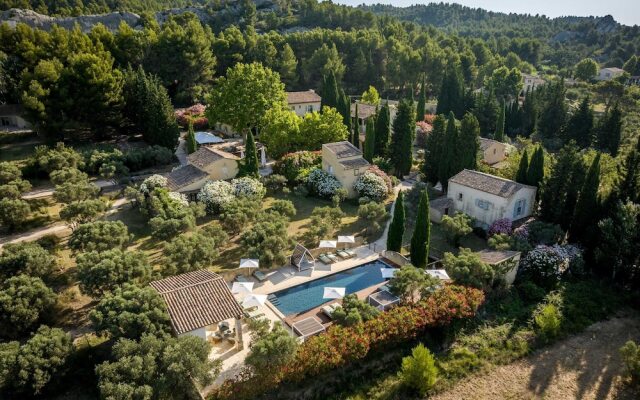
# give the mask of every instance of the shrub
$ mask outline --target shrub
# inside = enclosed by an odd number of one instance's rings
[[[240,178],[234,179],[230,182],[233,188],[233,192],[234,196],[241,198],[247,198],[255,200],[259,200],[263,198],[266,193],[266,189],[262,183],[258,180],[250,177],[244,177]]]
[[[439,371],[445,376],[450,379],[458,379],[466,376],[470,372],[478,370],[482,367],[483,363],[477,355],[467,347],[453,348],[445,359],[439,363]]]
[[[222,211],[226,205],[233,201],[234,197],[234,189],[230,182],[223,181],[212,181],[205,184],[198,194],[198,200],[205,205],[206,212],[209,214],[216,214]]]
[[[273,170],[274,173],[284,176],[290,184],[305,182],[307,176],[315,167],[319,167],[321,162],[321,152],[301,151],[299,152],[291,153],[287,154],[275,163]]]
[[[544,341],[549,341],[556,337],[560,333],[560,329],[562,321],[562,316],[557,306],[553,304],[544,304],[534,315],[534,320],[535,326],[540,338]]]
[[[336,191],[342,187],[340,183],[334,175],[322,169],[317,168],[311,171],[307,178],[307,186],[310,192],[311,193],[320,197],[330,199],[336,192]]]
[[[265,177],[264,177],[262,181],[267,190],[272,193],[276,193],[282,190],[287,184],[287,179],[285,176],[277,174],[271,174]]]
[[[457,211],[453,217],[446,215],[442,216],[441,224],[442,228],[450,243],[455,246],[459,246],[461,238],[472,232],[472,228],[471,224],[472,220],[471,217],[466,214]]]
[[[58,248],[61,241],[60,237],[54,234],[48,234],[41,237],[34,242],[50,253],[54,253]]]
[[[424,345],[420,344],[412,350],[412,355],[408,357],[403,358],[402,363],[401,370],[399,375],[403,383],[409,387],[415,390],[422,396],[426,395],[429,390],[435,385],[438,375],[438,370],[435,364],[435,359],[429,350]]]
[[[116,248],[124,248],[131,239],[126,226],[122,221],[97,221],[80,225],[71,235],[69,242],[69,248],[75,251],[104,251]]]
[[[296,215],[296,209],[292,201],[278,199],[280,200],[276,200],[271,204],[270,209],[279,214],[283,216],[290,218]]]
[[[131,171],[139,171],[143,169],[171,164],[174,155],[172,151],[165,147],[157,145],[152,146],[130,150],[123,155],[123,164]]]
[[[0,288],[0,335],[6,336],[15,337],[26,333],[36,326],[46,312],[50,311],[56,301],[56,295],[51,289],[47,287],[41,279],[36,277],[31,277],[27,275],[19,275],[10,278],[3,282]]]
[[[620,348],[620,354],[622,358],[626,374],[631,378],[633,383],[640,383],[640,347],[634,342],[630,340],[625,343],[625,345]]]
[[[495,250],[510,250],[513,245],[513,239],[507,234],[501,233],[497,233],[493,235],[488,239],[488,246]]]
[[[502,218],[504,219],[499,219],[493,222],[490,226],[488,232],[488,236],[491,237],[498,234],[509,235],[513,234],[512,221],[508,218]]]
[[[520,263],[522,274],[529,279],[540,286],[549,288],[555,286],[569,269],[571,265],[581,264],[582,254],[581,250],[575,246],[571,245],[566,245],[562,246],[558,245],[550,246],[540,245],[527,253]]]
[[[158,174],[154,174],[143,181],[139,187],[139,192],[145,194],[149,194],[153,191],[158,188],[166,188],[168,183],[167,178],[163,176]]]
[[[514,236],[528,241],[533,247],[541,244],[546,245],[552,245],[560,243],[560,242],[564,236],[564,233],[559,225],[538,221],[533,221],[518,228],[514,231]]]
[[[458,283],[472,286],[478,288],[486,288],[490,287],[495,276],[495,271],[491,266],[481,261],[480,257],[474,252],[467,248],[461,248],[460,252],[457,256],[447,251],[444,255],[443,266],[450,276]]]
[[[354,183],[354,190],[362,197],[367,197],[375,201],[379,202],[385,199],[389,193],[388,187],[383,178],[371,172],[366,172],[359,176]]]
[[[350,294],[343,297],[342,306],[335,310],[332,315],[332,319],[339,324],[345,326],[349,326],[368,321],[378,316],[380,312],[374,307],[363,300],[359,300],[355,294]]]

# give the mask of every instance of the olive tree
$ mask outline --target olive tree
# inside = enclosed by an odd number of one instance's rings
[[[48,288],[40,278],[23,275],[19,275],[7,279],[0,287],[0,335],[5,336],[16,337],[25,333],[36,326],[41,321],[44,314],[50,311],[56,302],[56,294],[49,288]]]
[[[102,252],[92,252],[80,254],[77,258],[77,275],[80,285],[80,291],[95,298],[103,296],[104,294],[112,291],[126,283],[145,283],[149,280],[152,270],[145,254],[138,251],[123,251],[119,249],[113,249]]]

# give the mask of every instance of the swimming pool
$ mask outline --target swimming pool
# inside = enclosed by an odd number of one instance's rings
[[[324,291],[324,287],[345,287],[345,294],[354,293],[382,282],[386,280],[382,276],[380,268],[391,268],[388,264],[380,260],[376,260],[350,269],[315,280],[275,292],[268,296],[269,301],[285,316],[297,314],[311,309],[331,300],[323,298]]]

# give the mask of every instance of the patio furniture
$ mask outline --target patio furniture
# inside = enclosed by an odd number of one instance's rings
[[[207,336],[208,341],[215,343],[218,343],[223,340],[223,335],[218,331],[217,331]]]
[[[246,312],[245,315],[250,319],[256,319],[261,316],[264,316],[264,313],[259,310],[255,309],[257,310]]]
[[[222,322],[218,323],[218,329],[219,331],[224,332],[230,329],[229,323],[226,321],[220,321]]]
[[[338,257],[334,254],[330,253],[326,253],[325,255],[334,262],[336,262],[340,261]]]
[[[332,261],[329,257],[328,258],[324,252],[322,255],[321,253],[318,257],[322,263],[326,264],[328,265],[333,263],[333,259]]]
[[[267,275],[262,272],[258,270],[257,270],[255,271],[254,271],[253,275],[259,282],[263,282],[267,280]]]
[[[345,251],[342,250],[338,250],[336,253],[341,257],[345,259],[353,258],[352,257],[356,254],[350,254]]]
[[[354,251],[351,249],[344,248],[346,249],[342,249],[342,251],[348,254],[352,257],[355,257],[356,255],[355,251]]]
[[[237,275],[235,279],[233,279],[237,282],[251,282],[251,280],[247,277],[243,275]]]
[[[333,313],[336,309],[341,307],[342,306],[338,303],[331,303],[333,304],[326,305],[321,308],[322,312],[328,317],[331,319],[332,319],[332,315]]]
[[[298,243],[295,247],[293,252],[290,258],[290,262],[292,266],[296,268],[300,271],[313,268],[315,264],[315,260],[307,248],[302,245]]]

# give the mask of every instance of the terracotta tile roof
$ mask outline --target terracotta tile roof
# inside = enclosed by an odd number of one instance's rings
[[[204,168],[213,163],[221,159],[229,159],[238,160],[239,157],[221,150],[213,148],[206,146],[201,147],[195,152],[191,154],[187,157],[189,163],[193,165],[198,168]]]
[[[328,148],[331,152],[335,154],[338,159],[357,156],[361,156],[362,152],[351,143],[347,141],[342,141],[340,142],[336,142],[323,144],[323,148],[324,147]]]
[[[149,283],[160,295],[165,300],[175,334],[180,334],[243,315],[243,310],[233,296],[227,284],[221,276],[206,270],[198,270]]]
[[[523,188],[531,188],[536,189],[535,187],[522,184],[496,176],[472,170],[465,169],[449,179],[450,184],[452,182],[491,194],[506,198],[510,197]]]
[[[479,137],[480,149],[484,151],[484,150],[488,149],[491,145],[496,144],[504,144],[500,142],[492,139],[484,138],[481,137],[480,139]]]
[[[164,175],[167,179],[167,186],[169,190],[173,191],[178,190],[182,188],[198,181],[209,176],[207,173],[190,164],[188,164],[181,167],[175,169],[169,173]]]
[[[505,250],[488,250],[486,249],[478,252],[478,254],[481,260],[486,263],[492,265],[498,264],[507,260],[521,253],[517,251]]]
[[[359,158],[347,160],[339,161],[339,163],[345,167],[347,169],[356,169],[364,167],[368,167],[370,165],[368,161],[361,157],[359,157]]]
[[[368,104],[358,102],[358,118],[362,119],[366,119],[376,114],[377,108],[376,106]],[[355,118],[355,103],[351,105],[351,116]]]
[[[306,90],[308,91],[287,92],[287,100],[288,104],[314,103],[321,102],[321,97],[313,90]]]

